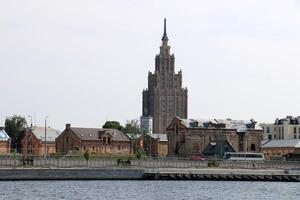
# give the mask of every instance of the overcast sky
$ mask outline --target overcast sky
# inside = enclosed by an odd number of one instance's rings
[[[29,114],[34,115],[34,124],[43,125],[45,116],[48,115],[48,125],[62,130],[67,122],[73,126],[92,127],[102,126],[106,120],[117,120],[124,124],[126,120],[140,117],[142,110],[142,90],[147,87],[147,79],[148,71],[154,71],[154,59],[159,50],[163,29],[163,18],[167,17],[167,29],[172,52],[176,60],[176,71],[183,69],[183,86],[188,88],[188,118],[210,118],[255,119],[260,122],[272,122],[277,117],[284,117],[288,115],[300,116],[300,54],[300,1],[253,0],[219,1],[215,0],[205,1],[171,1],[111,0],[104,1],[94,0],[85,1],[81,0],[17,1],[1,0],[0,5],[0,116],[0,126],[4,125],[5,117],[17,114],[24,115],[30,123]]]

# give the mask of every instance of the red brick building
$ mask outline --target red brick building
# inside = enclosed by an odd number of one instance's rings
[[[131,139],[127,135],[120,131],[115,129],[88,128],[75,127],[71,127],[71,124],[66,124],[65,130],[57,137],[56,142],[56,151],[60,154],[65,154],[78,152],[79,153],[83,153],[88,150],[92,154],[108,154],[112,155],[125,154],[131,154],[132,150]]]
[[[167,135],[165,134],[146,134],[144,135],[139,135],[137,139],[137,142],[139,146],[139,148],[143,149],[147,149],[147,151],[151,152],[151,156],[156,157],[164,157],[168,155],[168,144]],[[146,141],[145,143],[145,138],[147,138],[148,144]],[[151,142],[150,141],[151,138]],[[151,143],[151,147],[150,146]]]
[[[213,156],[222,157],[225,152],[259,152],[261,148],[262,129],[258,127],[254,120],[244,121],[245,120],[217,119],[200,120],[190,119],[183,119],[175,117],[167,128],[168,144],[168,150],[169,156],[183,156],[183,157],[195,155],[208,156]]]
[[[47,127],[45,131],[45,128],[46,127],[40,127],[35,126],[28,128],[23,139],[21,140],[22,148],[22,154],[25,155],[31,155],[40,156],[54,154],[56,153],[55,142],[55,138],[59,136],[60,131],[49,127]],[[45,133],[46,131],[46,142],[45,140]]]

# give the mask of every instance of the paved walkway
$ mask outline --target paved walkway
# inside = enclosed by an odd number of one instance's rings
[[[190,168],[186,169],[176,168],[156,168],[152,169],[145,169],[146,174],[147,173],[155,173],[168,174],[172,173],[181,174],[242,174],[261,175],[281,175],[285,174],[284,171],[285,170],[273,169],[233,169],[213,168],[198,168],[200,169],[193,168],[195,169]]]

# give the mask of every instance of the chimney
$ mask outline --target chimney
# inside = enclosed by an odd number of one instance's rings
[[[66,128],[68,131],[71,127],[71,124],[66,124]]]

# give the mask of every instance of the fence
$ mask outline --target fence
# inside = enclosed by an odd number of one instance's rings
[[[100,158],[88,160],[88,161],[83,158],[61,158],[57,159],[53,158],[37,157],[26,158],[23,157],[19,158],[0,158],[0,167],[3,168],[106,168],[119,167],[142,168],[204,168],[211,167],[228,168],[232,169],[236,168],[243,169],[285,169],[283,170],[292,169],[300,169],[300,162],[294,161],[239,161],[217,160],[193,161],[192,160],[172,158],[150,159],[140,160],[133,158]]]

